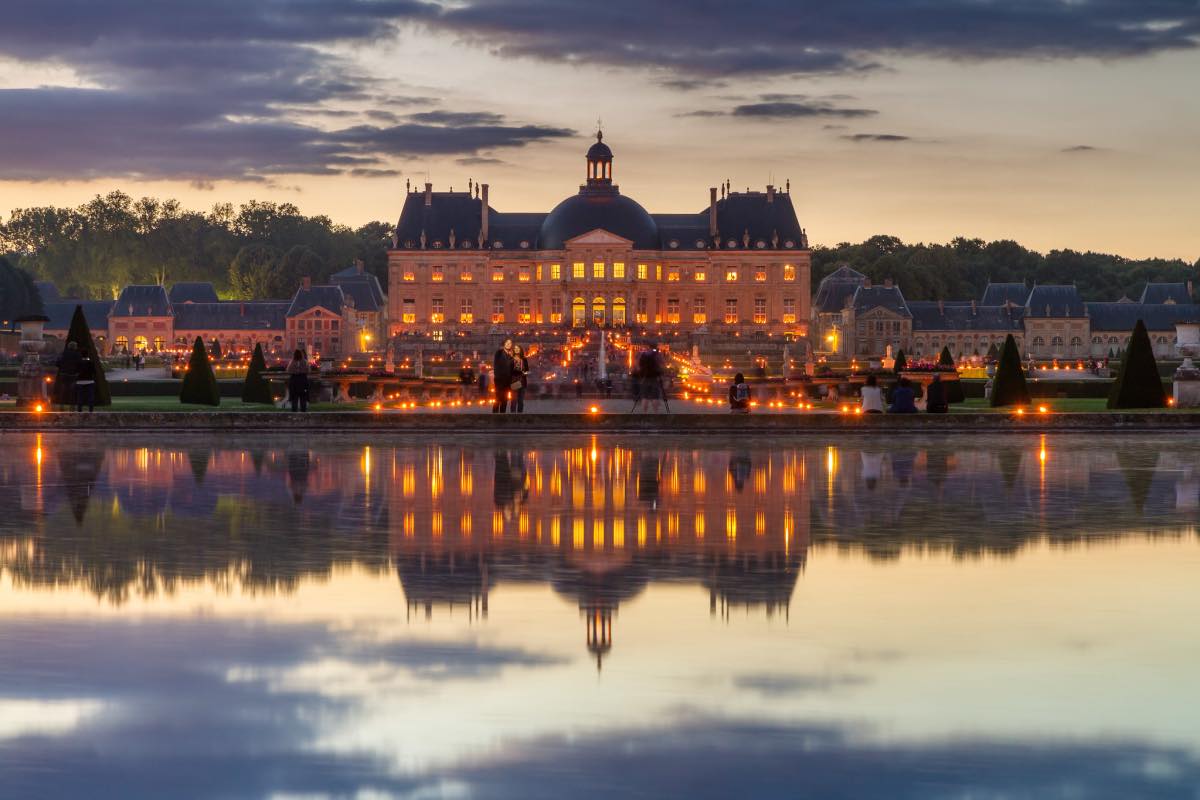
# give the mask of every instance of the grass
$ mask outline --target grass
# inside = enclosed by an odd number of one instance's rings
[[[1034,398],[1027,410],[1035,410],[1040,406],[1045,406],[1050,412],[1091,413],[1110,413],[1106,398]],[[1014,408],[992,409],[986,400],[979,398],[969,398],[964,403],[951,405],[952,412],[963,413],[1013,413]],[[1121,413],[1165,413],[1156,409],[1125,409]],[[1198,413],[1200,409],[1166,409],[1166,413]]]
[[[198,412],[268,413],[285,411],[274,405],[244,403],[238,398],[222,398],[221,406],[212,406],[181,403],[177,396],[146,396],[144,397],[114,397],[110,407],[97,407],[97,413],[116,412],[151,412],[155,413]],[[370,409],[370,405],[366,400],[347,403],[334,403],[326,402],[309,404],[309,411],[364,411]],[[0,410],[15,410],[15,404],[0,404]]]

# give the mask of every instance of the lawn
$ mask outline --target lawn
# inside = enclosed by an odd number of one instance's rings
[[[1109,411],[1106,398],[1035,398],[1027,410],[1034,411],[1043,405],[1051,412],[1076,412],[1105,413]],[[979,412],[1012,413],[1015,409],[1009,408],[991,409],[987,400],[980,398],[971,398],[962,403],[950,405],[953,413]],[[1168,409],[1165,413],[1196,413],[1199,409]],[[1127,409],[1123,412],[1142,413],[1164,412],[1154,409]]]

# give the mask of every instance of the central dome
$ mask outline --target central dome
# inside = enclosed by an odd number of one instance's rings
[[[575,237],[599,228],[632,241],[635,249],[648,250],[659,250],[659,237],[656,223],[649,213],[637,202],[620,194],[614,188],[610,191],[597,191],[586,188],[579,193],[560,202],[545,218],[540,229],[538,248],[546,250],[563,249],[565,242]]]
[[[546,216],[540,228],[538,247],[544,250],[562,249],[568,240],[596,229],[601,229],[632,241],[634,249],[649,250],[659,249],[659,236],[656,223],[649,213],[637,202],[620,194],[618,187],[612,183],[612,151],[603,141],[603,132],[597,132],[597,140],[586,153],[587,181],[578,194],[562,201]]]

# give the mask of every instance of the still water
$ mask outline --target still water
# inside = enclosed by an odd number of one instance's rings
[[[614,437],[232,439],[131,434],[111,437],[44,435],[0,438],[0,797],[709,798],[1197,798],[1200,788],[1200,451],[1187,438],[1002,437],[789,439]]]

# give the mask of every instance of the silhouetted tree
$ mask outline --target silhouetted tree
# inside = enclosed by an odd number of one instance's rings
[[[993,381],[990,403],[991,407],[999,407],[1029,404],[1030,398],[1026,384],[1019,353],[1013,336],[1009,334],[1005,340]]]
[[[1149,408],[1162,408],[1166,406],[1166,396],[1150,340],[1143,321],[1139,319],[1132,333],[1125,357],[1121,361],[1119,372],[1109,396],[1107,406],[1111,409]]]
[[[255,347],[243,387],[242,396],[242,401],[248,403],[256,403],[273,404],[273,399],[269,382],[262,374],[266,367],[265,360],[260,342]]]
[[[219,387],[209,359],[208,354],[201,337],[197,336],[195,340],[192,353],[182,383],[180,397],[181,403],[220,406]]]

